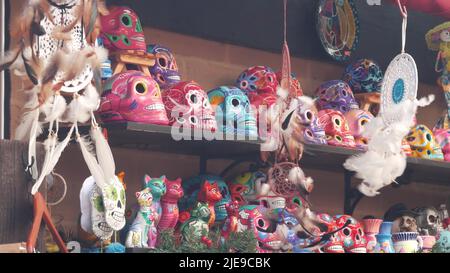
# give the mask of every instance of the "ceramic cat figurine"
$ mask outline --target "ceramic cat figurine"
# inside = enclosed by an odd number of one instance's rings
[[[158,225],[162,211],[161,205],[160,203],[161,199],[166,193],[166,186],[163,180],[167,180],[166,179],[165,175],[159,178],[152,178],[148,175],[144,175],[144,187],[150,189],[153,196],[153,203],[152,208],[156,211],[157,215],[156,220],[156,226]]]
[[[238,201],[234,201],[227,204],[225,205],[227,213],[227,217],[221,231],[221,238],[223,243],[226,239],[228,239],[231,234],[237,232],[238,228],[238,224],[239,210],[240,207]]]
[[[210,244],[210,240],[208,238],[209,231],[209,227],[208,222],[210,218],[210,212],[209,205],[205,203],[199,202],[192,211],[188,220],[183,223],[180,229],[184,240],[187,240],[188,242],[199,241],[204,243],[208,245]]]
[[[222,199],[222,196],[218,187],[218,185],[216,182],[212,183],[208,182],[210,181],[205,181],[202,185],[202,186],[198,194],[198,202],[202,202],[207,204],[210,211],[210,218],[208,222],[209,227],[211,227],[215,222],[215,212],[214,205]]]
[[[178,200],[182,198],[184,194],[183,188],[181,186],[182,181],[180,177],[177,180],[171,181],[167,179],[164,180],[165,185],[167,190],[165,195],[161,199],[162,214],[160,220],[158,224],[158,230],[169,229],[174,229],[178,221],[179,215]]]
[[[130,228],[127,237],[125,245],[129,248],[154,248],[156,241],[156,229],[155,220],[156,212],[152,209],[153,197],[150,189],[148,187],[142,191],[136,193],[136,197],[138,201],[140,208],[137,215]]]

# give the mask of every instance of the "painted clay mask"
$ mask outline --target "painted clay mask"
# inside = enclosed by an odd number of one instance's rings
[[[181,78],[179,73],[177,64],[175,58],[170,49],[160,45],[155,44],[151,45],[148,45],[147,50],[150,53],[154,54],[156,59],[155,61],[155,65],[150,68],[151,74],[162,90],[165,90],[170,87],[180,82]]]
[[[357,220],[350,216],[346,215],[338,215],[334,217],[338,229],[344,227],[349,220],[349,224],[344,228],[338,232],[343,241],[344,250],[348,253],[367,253],[366,245],[366,241],[363,229],[361,224]]]
[[[233,134],[257,137],[258,135],[257,122],[248,98],[241,90],[235,87],[228,87],[222,86],[207,93],[211,104],[215,109],[215,115],[219,130],[227,134]]]
[[[151,124],[166,125],[169,123],[161,97],[161,93],[158,84],[150,77],[139,71],[128,71],[114,76],[105,83],[104,90],[101,99],[100,107],[98,112],[103,122],[122,122],[127,121]]]
[[[174,86],[166,90],[163,94],[163,100],[170,123],[170,125],[199,129],[215,132],[217,129],[216,119],[207,95],[205,91],[196,83],[191,81],[192,82],[181,82]]]
[[[344,114],[349,126],[350,131],[355,139],[357,149],[366,149],[368,142],[368,138],[363,137],[364,127],[375,117],[371,113],[363,110],[357,109],[353,109],[348,112]]]
[[[319,113],[319,120],[322,126],[324,127],[327,139],[328,144],[334,146],[346,147],[351,148],[355,147],[355,142],[354,138],[351,133],[347,122],[343,114],[340,112],[332,110],[320,110]]]
[[[101,21],[102,31],[100,35],[104,42],[105,47],[111,52],[126,50],[146,51],[146,45],[145,38],[142,26],[138,16],[133,10],[127,7],[116,7],[109,8],[109,15],[101,16]]]
[[[344,74],[343,79],[350,87],[354,93],[359,93],[380,92],[383,78],[383,72],[377,63],[372,60],[366,59],[360,59],[354,63],[347,66]]]
[[[434,132],[436,140],[439,144],[441,146],[445,161],[446,161],[450,162],[450,130],[448,129],[435,129]]]
[[[343,245],[344,243],[343,239],[339,233],[333,233],[327,243],[319,249],[318,252],[325,253],[345,253]],[[336,231],[338,227],[332,216],[323,213],[323,214],[316,214],[316,220],[318,224],[321,228],[321,233],[330,233]]]
[[[354,97],[352,90],[346,82],[338,80],[333,80],[323,84],[316,90],[316,94],[317,98],[316,103],[319,110],[330,109],[338,111],[343,113],[347,112],[352,109],[358,109],[359,107]]]
[[[427,126],[423,125],[418,125],[412,129],[406,138],[412,150],[412,155],[413,157],[433,159],[443,160],[444,157],[440,145],[436,141],[432,132]]]

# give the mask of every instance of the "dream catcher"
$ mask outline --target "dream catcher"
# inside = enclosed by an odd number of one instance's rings
[[[317,12],[317,31],[323,47],[327,53],[334,59],[338,61],[345,61],[349,59],[350,55],[354,52],[358,45],[359,41],[359,20],[355,5],[353,0],[320,0]]]
[[[374,196],[379,194],[378,190],[394,182],[396,178],[402,175],[406,167],[406,156],[402,151],[402,141],[408,133],[413,125],[415,116],[418,106],[424,107],[428,105],[434,100],[434,96],[431,95],[426,98],[416,99],[418,84],[418,74],[416,65],[413,57],[405,52],[407,20],[407,13],[406,8],[398,2],[403,18],[402,29],[402,52],[393,59],[388,67],[382,84],[381,97],[381,107],[379,115],[368,124],[363,135],[369,140],[368,147],[368,151],[362,154],[351,157],[344,163],[344,167],[349,170],[356,172],[356,177],[363,180],[358,188],[361,193],[368,196]]]

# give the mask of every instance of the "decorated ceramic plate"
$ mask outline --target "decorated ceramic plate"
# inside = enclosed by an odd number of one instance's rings
[[[354,0],[319,0],[319,4],[317,12],[317,31],[322,44],[326,52],[334,59],[338,61],[347,61],[357,47],[359,42],[359,21],[357,12],[355,7]]]
[[[407,100],[412,100],[416,99],[418,87],[418,72],[416,64],[412,56],[406,53],[403,53],[398,55],[392,60],[387,69],[384,78],[381,91],[381,111],[382,113],[393,105],[399,104]],[[389,120],[384,122],[390,122]]]

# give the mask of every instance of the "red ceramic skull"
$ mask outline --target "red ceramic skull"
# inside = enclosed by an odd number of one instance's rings
[[[237,80],[237,87],[244,91],[248,95],[251,93],[269,93],[276,94],[278,84],[275,72],[271,68],[264,66],[253,66],[242,72]]]
[[[336,215],[334,219],[338,229],[343,228],[338,233],[342,240],[345,252],[350,253],[367,253],[366,245],[366,241],[362,225],[354,218],[348,215]]]
[[[111,52],[123,50],[134,50],[146,52],[146,45],[145,38],[142,26],[138,16],[133,10],[127,7],[116,6],[109,9],[109,14],[101,17],[101,22],[102,30],[100,36],[102,39],[105,47]]]
[[[324,253],[345,253],[343,246],[343,242],[342,238],[339,233],[335,233],[331,235],[331,236],[324,246],[320,248],[317,252]],[[322,235],[329,233],[335,232],[338,228],[338,227],[332,216],[327,214],[323,213],[316,215],[316,220],[321,230]]]
[[[327,109],[319,111],[319,121],[322,125],[325,130],[328,145],[352,148],[356,146],[354,138],[350,131],[349,126],[344,116],[341,112],[333,110]]]
[[[122,122],[127,121],[151,124],[167,125],[169,122],[162,102],[160,89],[156,82],[150,77],[139,71],[127,71],[114,76],[107,81],[104,86],[104,91],[101,97],[101,103],[98,112],[103,122]]]
[[[169,117],[170,125],[187,126],[191,128],[207,130],[213,132],[217,131],[217,126],[215,116],[206,93],[197,83],[192,81],[190,82],[181,82],[170,88],[165,91],[162,98],[166,109],[167,115]]]

